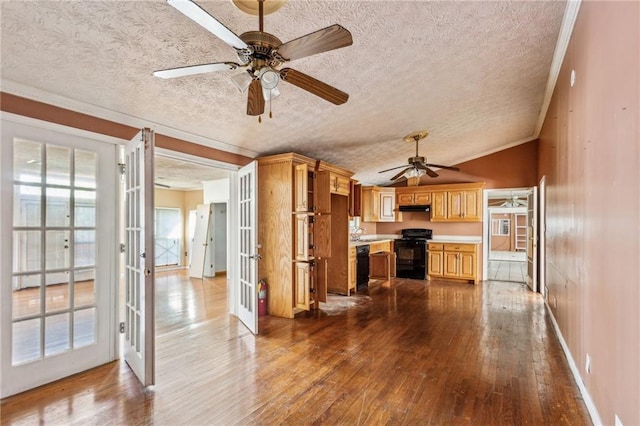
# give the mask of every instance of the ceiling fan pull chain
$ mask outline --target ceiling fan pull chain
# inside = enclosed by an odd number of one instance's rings
[[[259,115],[258,118],[258,122],[261,123],[262,122],[261,117],[261,115]]]
[[[269,105],[269,117],[271,120],[272,116],[272,90],[270,90]]]

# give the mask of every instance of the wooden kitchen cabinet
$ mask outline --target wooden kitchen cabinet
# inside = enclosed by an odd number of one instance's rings
[[[428,273],[429,277],[433,277],[449,279],[457,279],[473,281],[476,285],[478,281],[478,244],[466,243],[428,243]]]
[[[370,187],[362,187],[362,221],[367,222],[395,222],[397,219],[395,209],[395,189],[386,187],[368,186]]]
[[[326,301],[329,282],[342,288],[348,288],[348,197],[344,190],[344,182],[348,184],[353,173],[336,166],[293,153],[258,158],[258,183],[257,187],[258,209],[258,249],[261,259],[258,263],[258,279],[264,279],[269,286],[268,311],[270,315],[291,318],[301,310],[319,309],[320,303]],[[332,192],[332,177],[340,177],[338,188]]]
[[[350,179],[342,175],[339,175],[334,173],[330,173],[330,192],[336,194],[343,195],[348,197],[350,194]]]
[[[481,190],[461,190],[459,191],[449,191],[448,193],[447,202],[448,218],[452,220],[465,221],[480,221],[482,208],[481,203]]]
[[[431,205],[431,191],[427,189],[426,190],[427,186],[417,186],[415,187],[410,186],[406,187],[396,187],[396,211],[399,206],[424,205]]]
[[[355,246],[349,248],[348,265],[348,295],[351,295],[351,291],[355,292],[357,287],[357,251]]]
[[[447,220],[448,217],[447,212],[447,191],[434,191],[431,195],[431,221],[440,221]]]
[[[355,180],[350,180],[349,206],[349,217],[360,217],[362,209],[362,196],[361,198],[362,190],[362,185],[358,184]]]

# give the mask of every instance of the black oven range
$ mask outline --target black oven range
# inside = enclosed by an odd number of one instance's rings
[[[432,229],[419,228],[402,229],[402,238],[398,239],[394,242],[396,258],[396,277],[401,278],[426,279],[427,275],[427,241],[432,239]]]

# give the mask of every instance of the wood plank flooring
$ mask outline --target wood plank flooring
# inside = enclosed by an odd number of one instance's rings
[[[390,287],[372,286],[367,293],[349,297],[333,296],[320,312],[306,313],[293,320],[262,317],[260,323],[261,336],[255,337],[234,317],[227,313],[225,279],[189,280],[184,272],[160,273],[157,280],[157,386],[144,390],[123,362],[115,362],[1,401],[0,419],[3,425],[40,424],[160,425],[253,424],[555,424],[578,425],[591,423],[539,295],[530,294],[524,285],[488,281],[476,286],[449,282],[394,279]]]

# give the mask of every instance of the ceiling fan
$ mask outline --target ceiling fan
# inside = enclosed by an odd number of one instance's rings
[[[440,176],[429,167],[459,171],[459,168],[455,167],[426,163],[426,158],[418,155],[418,141],[425,138],[430,134],[425,130],[413,132],[402,139],[406,142],[415,142],[416,148],[416,152],[415,156],[408,159],[409,166],[403,165],[380,171],[379,173],[383,173],[400,168],[406,168],[391,178],[390,180],[395,181],[401,178],[418,178],[425,174],[426,174],[433,178]]]
[[[507,198],[503,200],[497,200],[494,202],[489,202],[490,207],[504,207],[508,208],[525,207],[528,205],[528,201],[519,199],[517,195],[512,194],[511,197]]]
[[[173,68],[155,71],[154,76],[166,79],[198,74],[245,68],[244,72],[235,76],[231,80],[242,93],[248,86],[247,115],[258,116],[264,113],[265,101],[279,96],[278,84],[281,79],[334,104],[339,105],[345,103],[350,95],[303,73],[290,68],[277,69],[285,62],[352,45],[353,41],[349,31],[337,24],[325,28],[290,41],[283,43],[275,36],[263,31],[264,0],[258,0],[259,30],[246,32],[238,36],[215,18],[191,0],[167,0],[169,4],[232,47],[236,52],[239,62],[220,62]]]

